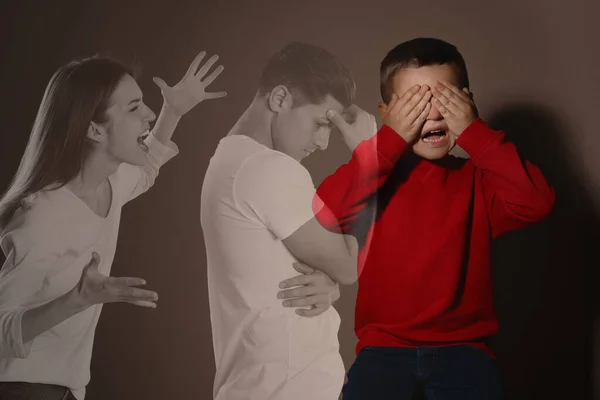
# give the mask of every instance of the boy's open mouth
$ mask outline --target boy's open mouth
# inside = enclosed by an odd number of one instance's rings
[[[445,130],[441,129],[437,129],[428,132],[424,134],[421,138],[424,142],[429,143],[435,144],[443,142],[446,139],[447,135]]]

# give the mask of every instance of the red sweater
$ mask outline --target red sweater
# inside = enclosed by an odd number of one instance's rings
[[[338,220],[326,218],[326,213],[316,215],[320,223],[329,229],[350,232],[354,223],[367,217],[367,238],[359,253],[359,283],[355,315],[355,331],[358,338],[357,353],[365,346],[407,347],[469,344],[488,350],[483,341],[497,332],[498,326],[492,299],[490,252],[492,239],[504,233],[521,228],[541,220],[549,214],[554,204],[555,194],[537,167],[520,159],[514,144],[504,141],[504,134],[490,128],[478,118],[461,135],[456,142],[472,157],[467,160],[451,157],[435,162],[416,157],[407,142],[385,124],[372,139],[362,142],[355,150],[349,163],[342,166],[318,187],[317,193]],[[377,219],[367,201],[378,198]]]

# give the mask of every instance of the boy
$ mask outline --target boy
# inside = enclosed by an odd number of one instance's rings
[[[503,396],[500,377],[486,340],[497,332],[497,320],[493,309],[490,258],[491,239],[539,221],[550,214],[556,196],[538,168],[520,158],[514,145],[504,141],[504,134],[491,129],[479,118],[470,92],[465,62],[455,46],[440,40],[419,38],[401,44],[390,51],[381,63],[381,102],[378,108],[384,124],[373,138],[360,142],[364,134],[331,111],[328,115],[345,137],[353,151],[352,159],[324,181],[317,190],[318,196],[328,207],[336,218],[317,212],[317,219],[325,226],[337,230],[339,220],[346,233],[359,218],[374,218],[360,255],[359,287],[356,304],[355,331],[358,337],[357,355],[343,392],[344,400],[408,399],[420,388],[429,399],[497,399]],[[448,155],[456,144],[465,150],[471,158],[461,159]]]

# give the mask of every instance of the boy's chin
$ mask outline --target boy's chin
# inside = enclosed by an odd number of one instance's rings
[[[448,156],[454,146],[455,145],[449,146],[451,147],[446,146],[442,147],[431,147],[426,144],[422,142],[417,142],[413,147],[414,153],[420,157],[429,160],[438,160]]]

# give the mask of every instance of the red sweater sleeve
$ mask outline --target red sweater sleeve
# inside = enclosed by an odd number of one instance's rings
[[[480,119],[476,119],[459,137],[457,142],[470,156],[474,165],[483,171],[482,183],[491,225],[492,233],[494,238],[504,233],[521,228],[541,220],[551,212],[555,202],[555,193],[553,189],[547,182],[539,168],[527,161],[521,159],[514,144],[505,141],[505,136],[503,132],[493,130]]]
[[[409,147],[406,141],[391,128],[384,124],[379,131],[371,139],[361,142],[355,149],[349,162],[339,168],[319,185],[313,204],[316,212],[320,203],[319,198],[325,205],[324,210],[315,213],[317,219],[325,228],[337,232],[346,232],[350,223],[355,220],[370,198],[385,181],[393,169],[395,164]]]

